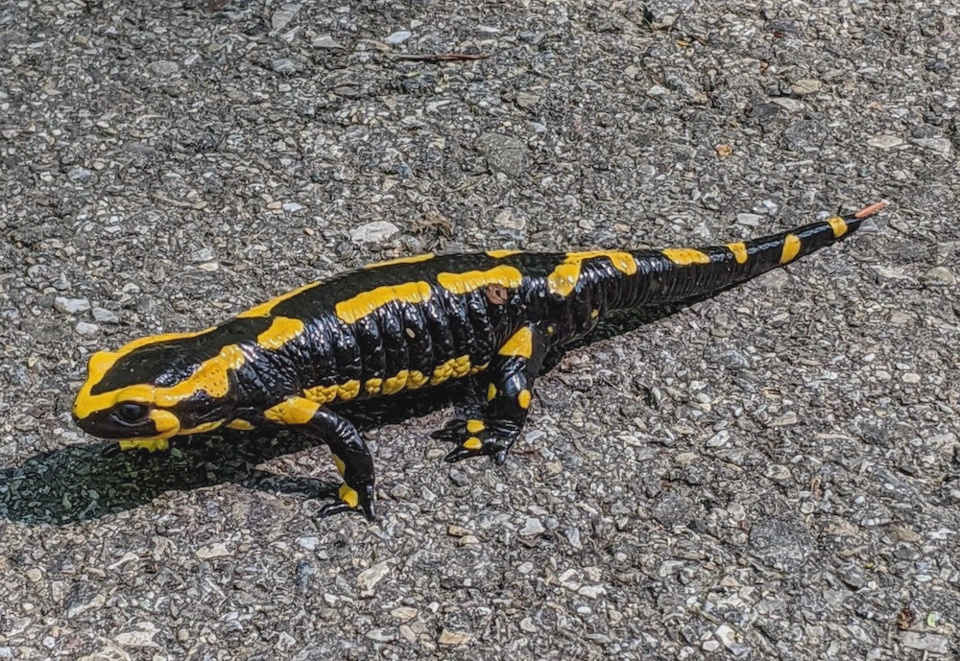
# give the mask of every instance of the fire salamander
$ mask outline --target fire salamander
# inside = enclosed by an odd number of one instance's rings
[[[609,310],[677,302],[725,289],[847,237],[884,205],[880,202],[847,216],[839,216],[760,239],[714,247],[624,251],[596,250],[560,253],[531,253],[507,250],[441,256],[429,254],[383,262],[306,285],[250,309],[221,324],[195,332],[165,334],[137,339],[112,352],[97,352],[89,359],[88,375],[75,400],[73,416],[81,429],[100,438],[119,439],[119,449],[165,450],[172,436],[202,433],[222,427],[253,431],[272,426],[292,427],[329,446],[343,483],[320,512],[325,515],[354,509],[374,518],[374,463],[370,452],[354,427],[327,406],[334,402],[388,396],[399,392],[441,386],[448,381],[478,374],[487,405],[477,419],[453,420],[433,435],[456,444],[445,460],[455,462],[469,457],[488,456],[501,465],[522,429],[531,406],[534,382],[548,349],[584,337]]]

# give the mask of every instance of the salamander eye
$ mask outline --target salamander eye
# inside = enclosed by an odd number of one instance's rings
[[[114,411],[117,417],[121,420],[130,423],[134,423],[142,420],[148,415],[148,408],[141,404],[128,402],[120,405]]]

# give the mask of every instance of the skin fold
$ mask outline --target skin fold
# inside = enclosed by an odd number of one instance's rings
[[[382,262],[307,285],[266,302],[206,330],[144,337],[111,352],[97,352],[89,359],[87,379],[75,399],[73,414],[78,425],[90,435],[119,441],[120,449],[166,450],[169,437],[207,432],[222,427],[255,432],[270,426],[292,427],[328,445],[343,481],[321,514],[358,510],[373,519],[375,475],[373,457],[353,425],[327,408],[331,403],[389,396],[398,392],[439,387],[452,380],[477,375],[487,405],[478,419],[453,420],[433,435],[456,445],[445,459],[452,462],[475,456],[488,456],[501,465],[522,430],[531,405],[534,383],[548,350],[583,338],[611,310],[678,302],[723,290],[846,238],[883,205],[875,204],[849,215],[836,217],[756,240],[711,247],[624,251],[606,250],[553,253],[498,251],[437,256],[428,254]]]

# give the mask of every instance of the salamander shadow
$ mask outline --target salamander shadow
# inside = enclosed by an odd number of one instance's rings
[[[228,431],[172,440],[170,453],[106,453],[115,443],[102,443],[74,446],[36,454],[17,465],[0,468],[0,519],[31,525],[66,525],[136,508],[171,490],[185,490],[225,483],[234,483],[253,489],[310,496],[319,492],[322,487],[315,479],[282,476],[255,468],[261,463],[280,456],[305,450],[314,444],[293,433],[245,433]],[[353,405],[342,405],[336,409],[348,418],[362,431],[423,416],[451,405],[469,410],[480,404],[474,384],[463,382],[439,389],[415,392]],[[610,314],[587,339],[564,351],[629,332],[688,307],[691,303]],[[559,352],[548,357],[544,372],[554,369],[563,355]],[[424,429],[425,441],[432,429]]]

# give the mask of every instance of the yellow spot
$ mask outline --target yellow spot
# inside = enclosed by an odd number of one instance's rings
[[[615,268],[627,275],[634,275],[637,270],[637,263],[630,253],[624,252],[595,250],[597,251],[572,252],[566,254],[564,261],[559,264],[547,278],[549,292],[566,297],[575,289],[578,282],[583,261],[598,258],[607,258]]]
[[[462,447],[469,450],[478,450],[482,449],[483,445],[482,440],[475,436],[471,436],[463,443]]]
[[[493,258],[498,259],[521,253],[523,251],[517,250],[513,250],[502,249],[498,250],[494,250],[486,251],[487,255]]]
[[[502,356],[507,356],[522,357],[528,359],[531,357],[533,350],[533,335],[531,329],[525,326],[521,328],[513,334],[499,350],[498,354]]]
[[[847,224],[842,217],[835,216],[828,219],[827,221],[833,231],[834,237],[839,238],[843,236],[848,230]]]
[[[427,384],[429,380],[428,377],[421,372],[416,370],[410,370],[407,380],[406,387],[408,389],[414,390],[422,387]]]
[[[688,248],[676,248],[672,249],[666,249],[662,251],[663,255],[667,257],[670,261],[679,266],[688,266],[694,264],[709,264],[711,261],[708,255],[699,250]]]
[[[731,243],[726,246],[734,256],[735,259],[738,264],[743,264],[747,262],[748,258],[748,254],[746,246],[744,242],[739,242],[735,243]]]
[[[498,392],[496,386],[492,383],[488,385],[487,396],[487,401],[491,401],[496,398]]]
[[[430,260],[435,256],[433,252],[414,256],[404,257],[378,262],[367,265],[363,268],[375,268],[403,264],[410,264],[422,262]]]
[[[801,241],[795,234],[788,234],[784,240],[780,261],[781,265],[787,263],[793,260],[799,252],[801,248]]]
[[[484,363],[479,365],[473,366],[469,369],[468,375],[474,375],[478,373],[483,372],[488,367],[488,363]]]
[[[145,449],[151,452],[168,450],[169,446],[168,440],[164,438],[156,438],[152,439],[122,440],[118,442],[121,451],[125,451],[137,449]]]
[[[318,403],[302,397],[292,397],[268,409],[264,413],[264,417],[269,420],[282,424],[289,425],[298,425],[305,424],[311,421],[314,415],[320,407]]]
[[[381,307],[393,302],[404,302],[412,304],[417,304],[429,300],[431,293],[429,284],[422,281],[390,286],[379,287],[368,292],[361,293],[350,299],[337,303],[335,308],[338,318],[345,323],[351,324],[372,313]]]
[[[225,426],[230,429],[244,431],[250,431],[255,429],[254,425],[246,420],[240,419],[234,419],[226,424]]]
[[[338,387],[337,397],[342,400],[349,400],[358,396],[360,392],[360,382],[357,380],[350,380]]]
[[[223,423],[222,419],[221,421],[215,421],[201,424],[191,428],[183,429],[179,429],[178,435],[188,435],[199,434],[211,431],[220,427]]]
[[[320,282],[314,282],[302,286],[289,292],[269,300],[241,313],[236,318],[266,317],[278,304],[314,287],[318,286]]]
[[[336,467],[338,471],[341,476],[345,473],[345,468],[346,470],[345,463],[337,456],[333,454],[333,459]]]
[[[344,483],[339,489],[339,497],[341,501],[348,505],[352,509],[356,509],[359,503],[359,497],[356,491]]]
[[[368,395],[376,395],[380,394],[383,380],[379,378],[374,378],[366,381],[365,385],[365,389]]]
[[[277,317],[273,321],[270,327],[265,331],[258,335],[257,342],[260,347],[267,350],[275,350],[280,348],[288,342],[294,339],[302,333],[304,329],[304,324],[301,320],[297,319],[282,317]]]
[[[393,377],[388,378],[384,380],[382,388],[382,394],[387,395],[393,394],[399,392],[405,388],[409,377],[409,370],[401,370]]]
[[[516,288],[520,286],[523,277],[519,270],[510,266],[502,265],[485,271],[470,271],[462,273],[455,273],[445,272],[437,274],[437,280],[440,285],[452,293],[459,294],[466,294],[488,285],[497,284],[509,288]]]
[[[470,371],[470,359],[468,354],[457,358],[450,359],[437,367],[429,381],[430,385],[436,385],[450,379],[463,377],[468,375]]]
[[[546,329],[546,333],[549,335],[553,335],[554,334],[556,329],[553,325],[548,325]]]
[[[519,406],[523,409],[527,409],[529,407],[531,399],[531,394],[529,390],[525,389],[520,391],[517,397],[517,401]]]
[[[339,388],[337,385],[331,385],[329,386],[318,386],[307,389],[303,392],[303,396],[311,401],[321,405],[334,401],[337,397]]]
[[[486,428],[483,422],[479,420],[472,419],[467,421],[466,426],[467,433],[476,434],[481,432]]]
[[[593,319],[597,319],[599,315],[599,310],[595,309],[593,309],[590,314],[591,318]]]

